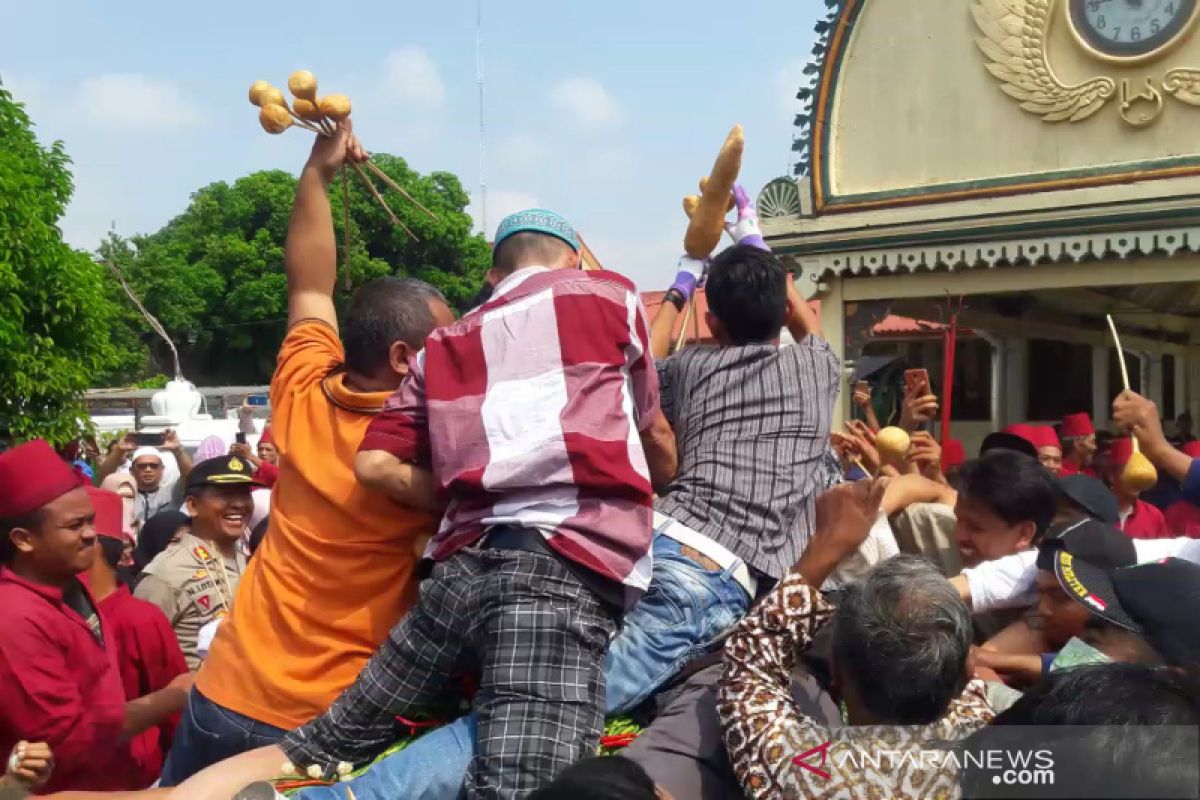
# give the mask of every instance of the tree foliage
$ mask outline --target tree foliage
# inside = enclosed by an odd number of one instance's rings
[[[64,244],[58,224],[73,190],[68,158],[60,141],[44,148],[38,143],[26,110],[0,86],[0,435],[18,440],[40,437],[62,444],[78,436],[87,419],[79,399],[97,375],[115,368],[117,353],[111,342],[111,327],[117,310],[107,297],[104,270],[87,255]]]
[[[196,191],[188,208],[157,233],[125,239],[113,235],[101,246],[101,255],[116,264],[152,314],[161,322],[179,348],[185,374],[194,382],[212,384],[256,384],[268,380],[286,324],[286,279],[283,267],[283,250],[295,189],[296,177],[281,171],[256,172],[229,184],[220,181]],[[465,307],[481,286],[490,257],[486,241],[471,234],[471,219],[465,212],[469,197],[456,177],[441,171],[422,177],[398,157],[378,154],[372,157],[379,167],[437,217],[432,219],[376,178],[376,184],[403,223],[418,236],[416,241],[394,224],[352,173],[349,183],[349,254],[343,253],[345,211],[341,179],[331,185],[331,201],[340,257],[337,303],[343,307],[352,289],[375,277],[391,274],[418,277],[440,288],[454,306]],[[119,322],[120,364],[106,379],[119,383],[174,369],[166,346],[153,335],[113,279],[108,296],[126,307]]]

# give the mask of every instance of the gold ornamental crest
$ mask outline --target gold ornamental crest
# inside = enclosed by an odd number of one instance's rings
[[[1134,67],[1160,60],[1194,32],[1197,22],[1200,0],[971,0],[971,12],[982,35],[975,40],[987,60],[986,68],[1000,83],[1000,89],[1019,102],[1021,108],[1049,123],[1078,122],[1091,117],[1115,99],[1119,116],[1131,127],[1147,127],[1159,119],[1167,96],[1192,106],[1200,106],[1200,68],[1175,67],[1159,72],[1148,69],[1143,79],[1117,78],[1104,74],[1104,66]],[[1067,24],[1075,44],[1098,63],[1096,75],[1075,85],[1063,82],[1051,62],[1050,30],[1053,24]]]

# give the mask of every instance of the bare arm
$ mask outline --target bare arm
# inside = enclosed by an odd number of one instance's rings
[[[441,508],[437,492],[437,484],[431,471],[403,462],[396,456],[381,450],[367,450],[358,452],[355,461],[355,473],[359,482],[370,489],[384,493],[397,502],[410,507],[438,512]]]
[[[664,359],[669,355],[674,329],[680,314],[679,310],[671,303],[664,300],[651,323],[650,338],[651,353],[656,360]]]
[[[97,468],[99,482],[116,472],[136,448],[131,434],[126,433],[121,440],[107,452]]]
[[[957,493],[947,485],[932,481],[920,475],[910,474],[888,480],[882,504],[886,515],[891,516],[916,503],[942,503],[952,506],[956,503]]]
[[[787,293],[789,309],[789,314],[785,324],[792,337],[798,342],[810,335],[821,336],[822,330],[817,317],[809,303],[801,296],[792,281],[788,287]]]
[[[358,163],[368,158],[351,132],[348,119],[334,137],[317,137],[311,154],[297,182],[296,197],[286,241],[285,266],[288,282],[288,327],[306,319],[317,319],[337,329],[337,322],[333,298],[337,262],[336,241],[328,192],[329,183],[348,159]]]
[[[194,674],[188,673],[177,677],[165,688],[126,703],[123,733],[126,738],[131,738],[160,723],[172,715],[181,712],[186,705],[188,692],[194,680]]]
[[[648,465],[653,488],[657,491],[662,491],[674,478],[678,469],[678,458],[674,433],[661,410],[656,416],[651,426],[640,434]]]

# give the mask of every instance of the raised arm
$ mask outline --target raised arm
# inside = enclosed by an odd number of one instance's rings
[[[1157,406],[1153,401],[1127,390],[1115,399],[1113,405],[1113,422],[1120,428],[1135,436],[1144,454],[1158,468],[1182,483],[1187,484],[1192,465],[1193,459],[1170,444],[1163,432]]]
[[[337,261],[336,242],[328,191],[329,185],[338,171],[347,161],[360,162],[367,160],[367,156],[352,133],[350,121],[346,119],[334,137],[318,136],[297,184],[296,197],[286,241],[285,266],[288,282],[288,327],[307,319],[321,320],[337,330],[337,322],[333,298]]]
[[[794,281],[788,284],[788,316],[785,324],[789,332],[798,343],[808,336],[821,336],[822,332],[817,316],[808,302],[798,293]],[[878,423],[874,421],[877,428]]]

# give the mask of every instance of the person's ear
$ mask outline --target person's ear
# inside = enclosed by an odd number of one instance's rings
[[[485,277],[487,284],[494,289],[503,278],[504,277],[499,270],[494,267],[488,269]]]
[[[390,346],[388,355],[389,365],[392,371],[402,376],[407,375],[408,369],[408,360],[412,350],[408,344],[402,341],[396,341]]]
[[[705,322],[712,336],[716,339],[721,339],[725,336],[725,332],[723,324],[719,318],[711,311],[705,310]]]
[[[571,250],[569,255],[565,260],[565,267],[571,269],[582,269],[582,256],[580,252]]]
[[[34,546],[33,539],[36,533],[26,528],[18,527],[12,529],[9,534],[10,540],[16,552],[29,554],[33,550]]]
[[[186,495],[185,502],[186,512],[190,518],[194,518],[197,514],[196,495]]]
[[[1037,526],[1035,522],[1027,520],[1018,524],[1018,531],[1017,550],[1022,551],[1027,550],[1031,548],[1037,533]]]

